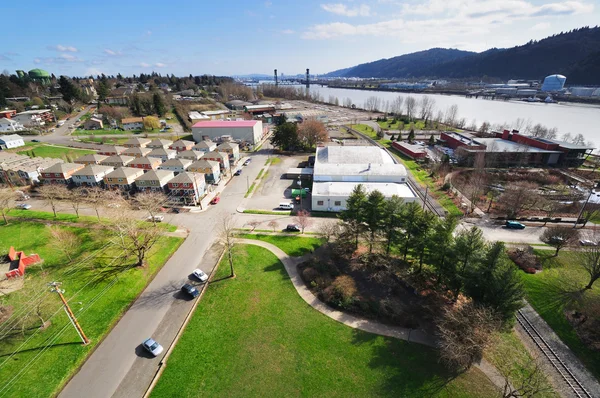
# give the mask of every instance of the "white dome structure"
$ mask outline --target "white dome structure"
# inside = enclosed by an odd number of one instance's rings
[[[566,81],[566,77],[558,74],[554,74],[546,77],[542,85],[541,90],[547,92],[554,92],[563,90]]]

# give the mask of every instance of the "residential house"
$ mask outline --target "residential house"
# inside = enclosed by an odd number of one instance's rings
[[[122,167],[129,165],[132,161],[136,159],[135,157],[122,155],[114,155],[108,157],[100,162],[101,165],[111,166],[115,168]]]
[[[110,166],[106,166],[94,164],[90,165],[86,165],[83,169],[79,170],[72,174],[72,178],[74,183],[78,186],[97,186],[102,185],[105,176],[114,170],[114,168]]]
[[[217,147],[217,151],[221,152],[225,152],[229,155],[230,161],[233,165],[234,164],[238,162],[240,156],[239,151],[239,146],[237,143],[229,142],[224,142]]]
[[[135,180],[143,175],[144,175],[144,170],[135,168],[123,167],[119,167],[105,176],[104,181],[105,185],[110,189],[114,189],[128,192],[129,191],[133,191],[135,187]]]
[[[188,151],[182,151],[177,153],[177,158],[182,159],[188,159],[194,161],[199,160],[204,154],[204,152],[195,151],[191,150],[186,150]]]
[[[0,149],[9,149],[24,146],[24,141],[22,137],[16,134],[12,134],[10,135],[1,135],[0,138]]]
[[[188,113],[188,117],[192,125],[193,125],[198,122],[207,121],[212,120],[211,117],[205,115],[197,111],[191,111]]]
[[[152,140],[145,138],[134,137],[126,141],[123,145],[124,146],[128,148],[145,148]]]
[[[220,180],[220,169],[219,162],[205,159],[200,159],[190,165],[187,169],[188,172],[200,173],[204,174],[207,182],[210,183],[218,183]]]
[[[72,181],[72,176],[76,171],[80,170],[87,166],[82,164],[70,163],[57,163],[43,170],[42,171],[42,182],[46,184],[57,184],[70,185]]]
[[[208,140],[205,140],[198,143],[192,147],[192,150],[203,152],[210,152],[216,150],[217,146],[217,144],[212,141]]]
[[[136,147],[130,147],[125,150],[122,154],[128,156],[132,156],[138,158],[147,156],[152,150],[150,148]]]
[[[158,191],[165,192],[167,188],[167,184],[170,180],[174,178],[174,174],[172,171],[164,170],[151,170],[136,179],[135,183],[136,187],[139,191]]]
[[[199,173],[183,172],[171,179],[168,183],[168,188],[170,192],[170,197],[171,201],[182,203],[185,205],[196,205],[201,199],[205,195],[206,189],[205,179],[204,175]]]
[[[128,167],[138,168],[147,171],[152,170],[156,170],[162,163],[162,159],[156,158],[141,157],[137,158],[128,164]]]
[[[112,156],[117,155],[121,155],[127,148],[122,146],[108,145],[102,145],[98,151],[97,153],[100,155]]]
[[[155,139],[146,145],[147,148],[156,149],[164,148],[168,148],[173,142],[169,140],[159,139]]]
[[[5,118],[10,119],[16,115],[17,114],[16,110],[0,110],[0,118]]]
[[[74,160],[74,163],[82,164],[86,165],[93,164],[101,164],[101,162],[109,158],[105,155],[92,154],[88,154],[83,156],[82,156]]]
[[[47,109],[43,109],[39,110],[30,110],[18,113],[10,118],[20,123],[26,127],[36,127],[43,126],[48,123],[49,124],[53,123],[55,119],[54,115],[51,110]]]
[[[84,122],[83,126],[85,130],[96,130],[103,129],[103,124],[102,120],[98,118],[92,117]]]
[[[11,119],[5,118],[1,118],[0,121],[0,132],[15,132],[24,130],[25,128],[22,124],[17,121]]]
[[[230,110],[214,110],[210,111],[204,111],[200,113],[205,116],[210,118],[212,120],[222,120],[234,116]]]
[[[193,163],[192,160],[186,159],[170,159],[161,164],[158,168],[160,170],[164,170],[173,171],[175,175],[183,172]]]
[[[230,167],[229,155],[224,152],[212,151],[204,154],[201,159],[203,159],[215,161],[219,163],[220,165],[221,171],[225,171],[229,169]]]
[[[174,159],[177,155],[177,151],[160,147],[162,148],[158,148],[152,149],[150,153],[148,153],[147,157],[151,157],[160,158],[162,162],[164,162],[170,159]],[[150,148],[145,148],[148,149]]]
[[[193,141],[181,140],[177,140],[170,145],[169,148],[178,151],[176,152],[181,152],[186,151],[191,149],[195,144]]]
[[[132,118],[125,118],[121,121],[123,129],[128,131],[135,130],[142,130],[144,126],[143,122],[145,118],[141,117],[134,117]]]
[[[0,152],[0,169],[4,170],[0,174],[0,182],[5,183],[10,183],[18,186],[29,185],[39,182],[40,171],[57,163],[65,163],[59,159],[36,157],[31,159],[27,156],[9,152]]]

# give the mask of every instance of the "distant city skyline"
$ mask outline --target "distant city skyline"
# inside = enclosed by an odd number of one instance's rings
[[[274,68],[285,75],[303,74],[308,67],[315,74],[323,74],[338,69],[435,47],[457,48],[462,50],[481,51],[494,47],[510,47],[583,26],[595,26],[600,20],[600,8],[597,0],[558,1],[522,0],[417,0],[339,1],[231,1],[206,5],[186,0],[161,3],[154,0],[119,2],[112,0],[93,4],[67,0],[56,3],[33,0],[25,8],[16,1],[3,6],[4,13],[13,17],[5,19],[5,31],[11,32],[11,44],[0,51],[0,69],[14,73],[18,69],[27,70],[41,68],[57,75],[82,76],[120,73],[127,75],[155,72],[180,76],[205,74],[228,75],[271,74]]]

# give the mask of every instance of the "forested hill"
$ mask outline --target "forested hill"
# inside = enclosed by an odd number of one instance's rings
[[[542,79],[548,75],[556,73],[566,75],[568,84],[577,84],[600,85],[600,27],[589,28],[585,27],[573,31],[557,34],[539,41],[531,41],[524,45],[505,49],[494,48],[481,53],[472,53],[437,48],[356,66],[329,74],[338,77],[423,78],[481,78],[485,76],[506,80],[511,78],[534,79]]]

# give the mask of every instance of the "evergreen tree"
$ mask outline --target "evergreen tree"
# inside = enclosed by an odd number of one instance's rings
[[[414,242],[418,237],[419,232],[421,231],[420,224],[422,221],[423,210],[419,204],[415,202],[411,202],[404,206],[401,218],[402,220],[402,226],[404,230],[402,247],[403,253],[403,259],[406,260],[409,249],[414,247]]]
[[[385,218],[386,204],[384,195],[379,190],[374,190],[368,195],[364,212],[364,222],[366,223],[368,231],[369,253],[371,253],[376,236],[385,226]]]
[[[153,95],[153,99],[154,109],[155,113],[162,117],[166,112],[166,106],[164,102],[164,100],[161,94],[157,92],[156,91]]]
[[[456,264],[454,250],[454,237],[453,233],[458,221],[455,217],[450,216],[444,219],[436,219],[432,228],[433,232],[428,240],[428,262],[435,268],[437,276],[438,283],[443,283],[449,285],[456,274]]]
[[[353,190],[346,202],[346,210],[342,211],[340,216],[343,221],[345,221],[350,228],[355,238],[355,248],[358,248],[358,242],[359,236],[363,228],[362,224],[365,220],[365,210],[367,203],[367,196],[365,188],[362,184],[358,184]]]
[[[299,146],[299,139],[297,127],[295,123],[286,122],[276,127],[273,134],[271,138],[271,144],[280,149],[285,150],[293,150]]]
[[[415,134],[414,129],[411,129],[408,135],[408,140],[411,144],[413,142],[415,138]]]
[[[99,81],[97,93],[98,95],[98,101],[101,102],[105,100],[108,96],[110,92],[107,79],[103,79]]]
[[[403,199],[394,194],[385,204],[384,219],[384,229],[386,237],[386,253],[389,254],[392,245],[397,244],[398,240],[401,235],[399,229],[401,226],[403,205],[404,205]]]
[[[78,88],[74,85],[70,79],[63,75],[64,76],[60,76],[59,83],[60,86],[59,91],[63,96],[63,100],[69,103],[72,101],[80,98],[80,93]]]
[[[429,144],[430,146],[434,146],[435,144],[435,139],[433,135],[431,135],[429,139]]]

